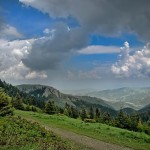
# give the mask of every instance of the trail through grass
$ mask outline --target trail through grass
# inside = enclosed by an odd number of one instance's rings
[[[55,128],[58,128],[73,132],[90,137],[103,141],[110,143],[114,143],[123,146],[128,147],[139,150],[149,150],[150,148],[150,136],[144,133],[142,133],[134,132],[109,126],[104,124],[96,123],[86,123],[78,119],[73,119],[63,115],[49,115],[40,113],[30,112],[18,111],[18,110],[14,112],[16,113],[14,114],[22,116],[25,118],[33,120],[39,122],[40,124]]]
[[[67,141],[57,136],[57,135],[50,131],[48,131],[39,124],[35,122],[31,122],[26,120],[27,119],[23,119],[20,117],[12,116],[14,117],[0,117],[0,150],[78,150],[85,150],[85,149],[79,146],[76,146],[75,143],[71,142],[72,141]]]

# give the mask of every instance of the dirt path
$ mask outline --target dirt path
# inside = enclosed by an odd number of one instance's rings
[[[86,150],[88,149],[93,150],[132,150],[129,148],[125,148],[117,145],[104,142],[103,142],[99,140],[94,139],[86,136],[77,134],[69,131],[63,130],[59,128],[54,128],[47,126],[43,125],[43,127],[44,127],[48,130],[52,131],[59,136],[62,137],[66,139],[68,139],[76,143],[76,144],[84,146]]]
[[[85,147],[84,150],[132,150],[134,149],[122,147],[118,145],[108,143],[92,138],[82,135],[69,131],[59,128],[55,128],[47,125],[43,125],[42,122],[34,120],[35,119],[31,119],[24,117],[25,119],[30,121],[33,122],[37,122],[43,127],[47,130],[51,131],[63,139],[67,139],[70,140],[76,144],[80,146]]]

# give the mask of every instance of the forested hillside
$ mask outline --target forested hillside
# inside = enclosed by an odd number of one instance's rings
[[[47,94],[47,96],[40,96],[45,90],[41,88],[37,90],[33,90],[36,94],[34,95],[29,92],[20,91],[15,87],[11,85],[1,81],[0,94],[0,120],[1,118],[0,125],[3,131],[0,131],[1,137],[0,146],[4,149],[18,149],[18,147],[26,147],[27,144],[27,148],[34,147],[35,149],[38,144],[35,143],[40,143],[40,146],[38,148],[50,147],[54,149],[59,150],[71,149],[72,146],[65,143],[60,139],[56,136],[52,134],[41,128],[38,124],[34,124],[25,120],[21,118],[17,118],[13,110],[22,110],[22,115],[28,114],[24,112],[36,112],[37,115],[43,114],[52,115],[65,116],[79,120],[88,124],[93,124],[95,123],[104,124],[115,127],[130,130],[136,132],[144,132],[147,136],[144,135],[147,144],[149,142],[150,128],[150,124],[149,105],[144,108],[139,112],[129,109],[121,109],[117,112],[110,107],[109,105],[105,104],[103,100],[86,96],[77,96],[75,97],[71,95],[61,94],[63,93],[52,92],[52,94]],[[57,105],[56,98],[58,101],[62,101],[66,99],[65,105]],[[41,103],[39,103],[41,97],[42,99]],[[97,103],[101,101],[101,105]],[[39,97],[37,95],[39,91]],[[10,126],[6,126],[7,123]],[[69,103],[66,102],[73,102]]]

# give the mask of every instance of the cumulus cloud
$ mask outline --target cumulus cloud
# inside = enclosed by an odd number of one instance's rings
[[[0,38],[10,39],[19,38],[23,37],[23,35],[18,32],[16,28],[10,25],[5,23],[4,19],[0,16]]]
[[[106,47],[98,47],[87,47],[88,40],[89,34],[99,34],[108,36],[117,36],[121,34],[129,32],[137,35],[146,42],[150,40],[150,32],[149,28],[150,24],[150,10],[149,8],[150,4],[150,0],[128,0],[124,1],[116,0],[73,0],[42,0],[18,0],[27,6],[33,7],[41,11],[41,12],[49,14],[50,17],[57,18],[66,18],[71,17],[75,19],[79,23],[79,27],[68,29],[67,25],[53,25],[55,31],[53,39],[45,40],[40,39],[35,42],[32,47],[30,54],[24,59],[22,59],[23,63],[28,67],[35,70],[44,70],[53,69],[57,68],[66,57],[76,50],[81,53],[88,54],[93,53],[103,53],[104,49],[108,52],[115,52],[119,51],[113,47],[111,50],[106,49]],[[45,29],[44,32],[47,36],[49,33],[49,29]],[[77,50],[83,49],[80,51]]]
[[[37,39],[23,40],[16,40],[12,41],[2,40],[1,38],[0,43],[0,54],[1,52],[0,59],[0,78],[5,79],[27,79],[42,78],[46,78],[47,76],[45,72],[38,72],[34,71],[27,67],[22,63],[22,58],[26,57],[29,53],[32,47],[33,42]]]
[[[121,51],[119,56],[119,60],[113,65],[112,66],[112,72],[118,76],[119,77],[150,77],[150,44],[148,44],[142,49],[137,51],[133,54],[130,54],[130,49],[129,44],[130,43],[126,42],[124,43],[124,47],[121,48]]]
[[[17,30],[16,28],[7,24],[3,24],[3,26],[1,26],[0,33],[0,38],[9,38],[10,39],[15,38],[19,38],[23,37]]]
[[[88,54],[86,55],[93,54],[100,54],[115,53],[119,53],[120,51],[119,47],[113,46],[107,46],[95,45],[91,45],[93,46],[89,46],[78,51],[79,54]]]
[[[53,34],[42,38],[40,38],[33,43],[32,48],[29,54],[26,58],[22,59],[23,63],[28,67],[34,70],[52,70],[56,68],[60,65],[62,61],[66,59],[67,55],[68,56],[76,50],[84,47],[87,43],[87,36],[84,32],[79,29],[81,28],[76,28],[69,31],[67,26],[66,26],[63,24],[57,24],[53,30],[54,31]],[[81,39],[81,41],[80,42],[77,40]]]

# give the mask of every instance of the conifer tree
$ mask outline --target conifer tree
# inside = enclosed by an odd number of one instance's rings
[[[12,106],[17,109],[22,110],[24,110],[24,108],[23,104],[22,99],[19,93],[17,93],[15,98],[13,99],[12,100]]]
[[[108,124],[111,120],[110,114],[107,112],[105,112],[103,118],[104,123]]]
[[[11,106],[9,105],[8,96],[4,93],[2,89],[0,89],[0,116],[12,115],[13,113]]]
[[[92,105],[90,108],[90,114],[89,112],[90,118],[90,119],[94,119],[94,111]]]
[[[117,119],[117,126],[121,128],[124,128],[124,113],[122,109],[120,109]]]
[[[101,117],[100,116],[100,111],[97,107],[95,113],[97,118]]]
[[[55,114],[56,110],[56,108],[54,102],[51,102],[50,100],[46,103],[45,108],[45,112],[49,114]]]
[[[76,117],[77,119],[79,115],[77,109],[72,106],[71,107],[71,117],[76,119]]]
[[[82,108],[81,115],[80,113],[82,121],[84,121],[85,118],[87,118],[87,114],[85,108]]]
[[[136,113],[132,116],[131,117],[131,121],[132,119],[131,126],[131,130],[137,131],[138,124],[140,120],[138,113]]]

